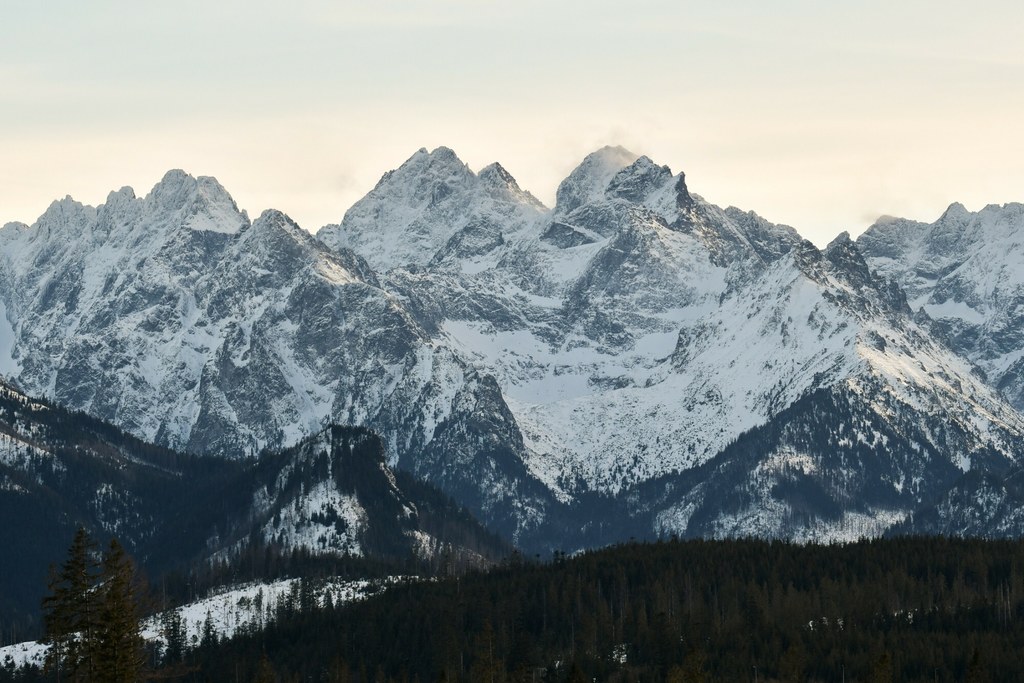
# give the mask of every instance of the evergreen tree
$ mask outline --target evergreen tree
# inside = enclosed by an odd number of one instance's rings
[[[166,644],[162,660],[165,665],[178,663],[182,661],[187,645],[186,634],[180,613],[176,610],[168,610],[162,620],[162,629]]]
[[[201,633],[201,637],[199,642],[199,646],[206,650],[211,649],[216,646],[218,638],[216,630],[214,626],[212,616],[208,609],[203,623]]]
[[[68,558],[59,571],[53,571],[49,586],[50,592],[43,602],[46,632],[43,642],[50,644],[45,663],[47,671],[53,672],[58,681],[65,680],[110,683],[132,683],[140,678],[145,657],[139,622],[134,567],[120,545],[115,539],[99,564],[96,558],[96,545],[84,528],[79,528],[68,551]]]
[[[111,541],[109,548],[103,559],[102,580],[98,592],[101,597],[96,654],[98,679],[106,683],[133,683],[140,678],[145,661],[144,643],[140,631],[134,566],[116,539]]]
[[[780,662],[779,669],[780,677],[783,681],[797,683],[805,679],[806,656],[799,642],[795,642],[788,647],[783,654]]]
[[[48,593],[43,602],[45,634],[43,642],[50,645],[45,662],[46,671],[54,672],[58,681],[66,677],[72,680],[91,680],[95,672],[95,654],[99,606],[95,587],[99,577],[99,566],[96,559],[96,544],[83,527],[79,527],[70,546],[67,559],[58,572],[52,570]]]

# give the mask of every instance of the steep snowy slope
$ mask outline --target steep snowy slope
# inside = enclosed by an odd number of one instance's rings
[[[912,322],[901,291],[872,277],[854,244],[843,235],[822,254],[808,244],[794,253],[793,269],[784,260],[771,270],[731,325],[719,317],[701,327],[684,352],[685,363],[706,386],[713,386],[714,399],[743,400],[737,389],[748,388],[742,405],[757,415],[758,426],[728,445],[699,469],[661,484],[668,498],[656,504],[655,528],[679,534],[722,536],[746,534],[819,540],[846,540],[880,533],[945,493],[968,470],[1002,473],[1017,465],[1024,446],[1024,420],[973,374],[971,366]],[[694,367],[708,352],[719,360]],[[648,496],[660,494],[648,487]]]
[[[929,224],[890,218],[880,220],[859,237],[857,242],[870,264],[881,276],[893,278],[906,290],[913,309],[923,311],[933,320],[935,329],[959,352],[984,370],[991,385],[999,389],[1017,408],[1024,408],[1024,245],[1024,204],[992,205],[973,213],[954,203],[936,222]]]
[[[895,411],[944,414],[966,426],[979,444],[1005,429],[1019,434],[1024,423],[971,373],[971,366],[931,340],[885,300],[886,293],[851,281],[851,275],[807,243],[766,270],[747,287],[725,297],[718,308],[694,311],[692,319],[683,322],[674,351],[638,378],[635,370],[607,389],[530,407],[521,418],[526,435],[543,434],[533,445],[535,452],[562,456],[548,459],[550,467],[572,463],[573,470],[601,488],[611,488],[698,465],[721,450],[742,432],[763,423],[807,393],[820,388],[838,386],[874,401],[890,395],[900,404]],[[849,248],[838,244],[832,252]]]

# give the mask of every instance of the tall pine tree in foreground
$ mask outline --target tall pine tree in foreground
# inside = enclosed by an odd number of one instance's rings
[[[84,528],[79,527],[70,546],[67,559],[59,570],[51,569],[51,578],[48,586],[50,593],[43,601],[45,635],[43,642],[49,645],[45,662],[46,670],[55,673],[57,680],[92,680],[94,676],[98,603],[95,588],[100,579],[96,545]]]
[[[69,549],[68,558],[59,570],[53,571],[49,586],[50,593],[43,601],[46,634],[42,641],[50,645],[45,662],[46,670],[55,674],[57,680],[111,683],[133,683],[141,679],[145,657],[144,645],[140,632],[137,583],[133,564],[117,541],[112,541],[100,564],[97,560],[97,546],[83,527],[79,528]]]
[[[132,683],[139,680],[145,660],[144,642],[140,634],[140,624],[134,565],[115,538],[103,558],[102,581],[98,589],[101,599],[96,643],[97,679],[106,683]]]

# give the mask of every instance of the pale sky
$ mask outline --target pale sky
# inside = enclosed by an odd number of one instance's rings
[[[310,231],[341,219],[347,207],[420,147],[450,146],[475,170],[498,160],[529,190],[550,205],[558,182],[588,153],[605,144],[619,144],[687,174],[690,189],[716,204],[737,206],[790,225],[821,245],[845,229],[856,235],[882,213],[932,221],[954,200],[976,210],[989,203],[1024,201],[1024,11],[1018,2],[862,1],[850,4],[812,1],[559,0],[396,0],[371,2],[198,0],[154,3],[93,0],[0,0],[0,221],[34,222],[52,200],[67,194],[92,205],[126,184],[144,195],[170,167],[217,177],[252,217],[267,208],[282,209]]]

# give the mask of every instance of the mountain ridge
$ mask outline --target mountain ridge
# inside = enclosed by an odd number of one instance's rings
[[[867,239],[841,235],[821,251],[791,228],[732,207],[721,209],[691,191],[684,175],[624,149],[608,147],[589,155],[561,184],[553,209],[542,206],[496,163],[475,173],[448,148],[418,151],[348,211],[342,221],[310,236],[281,213],[269,210],[250,223],[218,183],[171,171],[143,200],[123,191],[97,209],[59,202],[34,226],[0,229],[0,298],[10,331],[0,329],[1,362],[25,386],[166,444],[238,454],[291,443],[335,420],[370,427],[385,437],[388,462],[442,487],[499,532],[529,547],[555,545],[557,532],[596,496],[632,497],[647,484],[696,471],[728,449],[752,429],[785,430],[786,409],[811,396],[822,402],[804,410],[833,418],[816,438],[843,450],[843,415],[877,423],[899,453],[942,451],[931,426],[936,415],[952,426],[947,462],[961,472],[973,466],[972,454],[993,451],[976,465],[1001,469],[1016,462],[1024,421],[968,359],[955,354],[894,269],[883,273]],[[760,497],[774,507],[776,533],[804,533],[778,522],[794,511],[795,497]],[[881,517],[871,533],[882,533],[926,501],[903,495],[899,514]],[[804,453],[821,471],[835,469],[841,451]],[[780,454],[765,451],[751,469],[725,468],[741,479]],[[647,533],[688,533],[686,525],[649,527]],[[825,487],[832,505],[850,505],[838,489]],[[634,508],[638,518],[653,519],[666,510]],[[962,220],[963,212],[950,208],[949,221]],[[747,486],[732,479],[719,490]],[[708,515],[733,514],[712,505]]]

